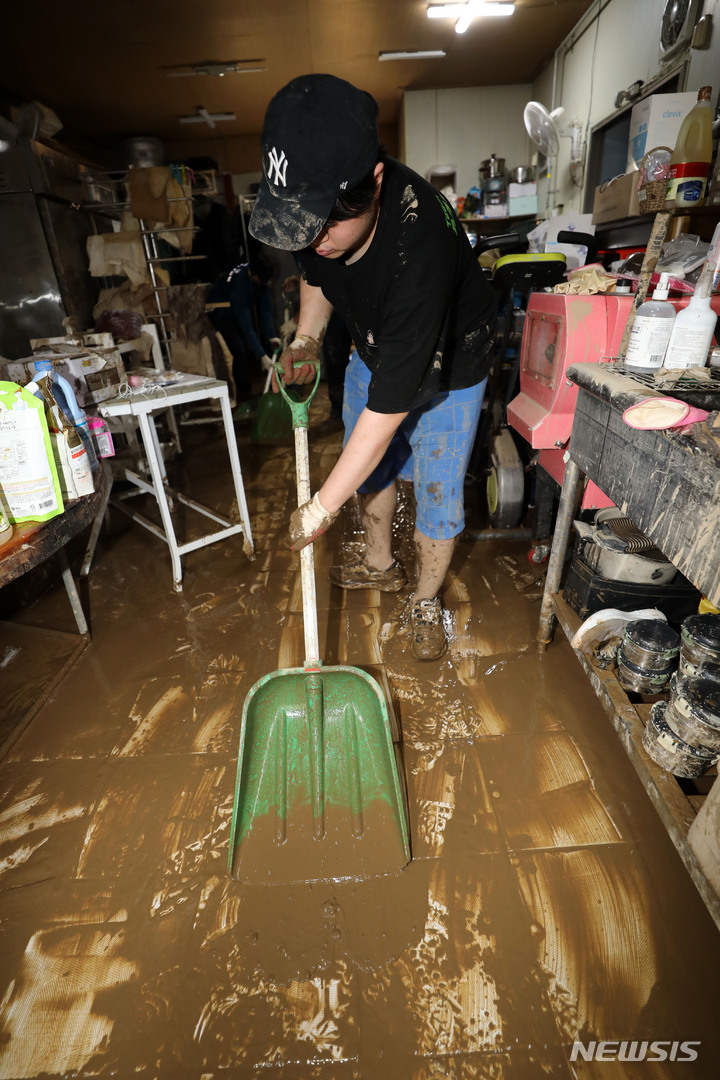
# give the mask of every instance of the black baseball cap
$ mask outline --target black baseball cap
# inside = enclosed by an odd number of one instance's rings
[[[262,135],[263,175],[249,225],[250,234],[268,245],[279,249],[297,251],[309,245],[322,230],[330,215],[338,195],[354,186],[371,173],[379,158],[380,149],[377,130],[377,104],[371,95],[342,79],[325,74],[299,76],[281,89],[271,101],[266,112]]]

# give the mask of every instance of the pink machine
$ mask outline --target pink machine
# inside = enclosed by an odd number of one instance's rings
[[[577,386],[568,382],[565,371],[573,364],[595,362],[615,356],[621,341],[632,301],[632,296],[551,294],[538,292],[530,295],[522,338],[519,376],[520,392],[507,406],[508,423],[539,453],[539,465],[561,486],[564,474],[563,457],[570,439],[577,395]],[[582,508],[603,508],[614,505],[594,483],[589,482],[583,496]],[[720,295],[712,300],[712,308],[720,313]],[[687,300],[671,300],[678,310],[687,305]]]

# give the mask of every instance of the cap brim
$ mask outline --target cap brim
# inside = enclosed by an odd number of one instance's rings
[[[280,198],[272,193],[264,181],[260,186],[249,224],[249,231],[254,237],[267,245],[281,250],[298,251],[308,246],[322,231],[332,208],[333,202],[326,208],[315,207],[309,210],[307,203],[291,198]]]

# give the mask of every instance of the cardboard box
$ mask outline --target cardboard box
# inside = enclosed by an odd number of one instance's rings
[[[634,171],[615,178],[606,184],[601,185],[595,189],[592,217],[592,223],[596,225],[639,215],[638,188],[638,173]]]
[[[499,218],[508,216],[508,206],[506,202],[501,204],[492,204],[484,206],[484,218]]]
[[[673,149],[684,117],[697,102],[697,92],[689,92],[674,94],[653,94],[637,104],[632,108],[626,172],[638,169],[645,153],[649,150],[659,146],[666,146]]]
[[[91,350],[76,349],[77,355],[61,354],[46,351],[15,361],[3,361],[0,365],[0,373],[8,380],[25,386],[33,377],[35,361],[41,359],[52,359],[56,371],[67,379],[75,395],[78,404],[82,409],[90,408],[117,395],[120,385],[126,380],[126,371],[118,348],[100,348]]]
[[[533,215],[537,214],[538,208],[538,202],[537,195],[530,195],[526,196],[510,196],[508,202],[509,216],[528,215]]]
[[[528,197],[537,196],[537,183],[533,181],[520,184],[512,182],[508,184],[508,199],[523,197]]]

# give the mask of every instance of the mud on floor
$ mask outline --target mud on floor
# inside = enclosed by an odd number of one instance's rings
[[[0,764],[0,1077],[317,1078],[379,1080],[535,1080],[539,1077],[717,1077],[719,937],[565,640],[560,635],[542,659],[534,651],[540,594],[523,543],[459,544],[446,591],[450,650],[439,662],[418,665],[409,654],[405,621],[409,594],[341,593],[327,579],[327,567],[359,543],[357,510],[351,505],[316,548],[321,655],[326,664],[350,664],[387,678],[401,732],[413,858],[406,870],[380,878],[252,888],[227,876],[226,862],[242,703],[253,684],[270,671],[303,663],[302,619],[296,557],[284,546],[283,530],[292,502],[294,469],[291,445],[253,446],[240,434],[239,443],[256,550],[249,562],[239,537],[186,557],[183,593],[173,594],[167,551],[143,530],[117,522],[101,540],[90,580],[93,642]],[[678,1060],[608,1064],[570,1060],[574,1040],[634,1040],[699,1041],[699,1058],[683,1073]],[[206,428],[186,434],[185,480],[220,508],[230,488],[221,451]],[[62,585],[20,615],[24,624],[69,626]],[[340,436],[312,439],[313,489],[338,455]],[[411,567],[412,505],[405,497],[397,539],[398,554]],[[26,645],[7,661],[18,686],[32,678],[36,660]]]

